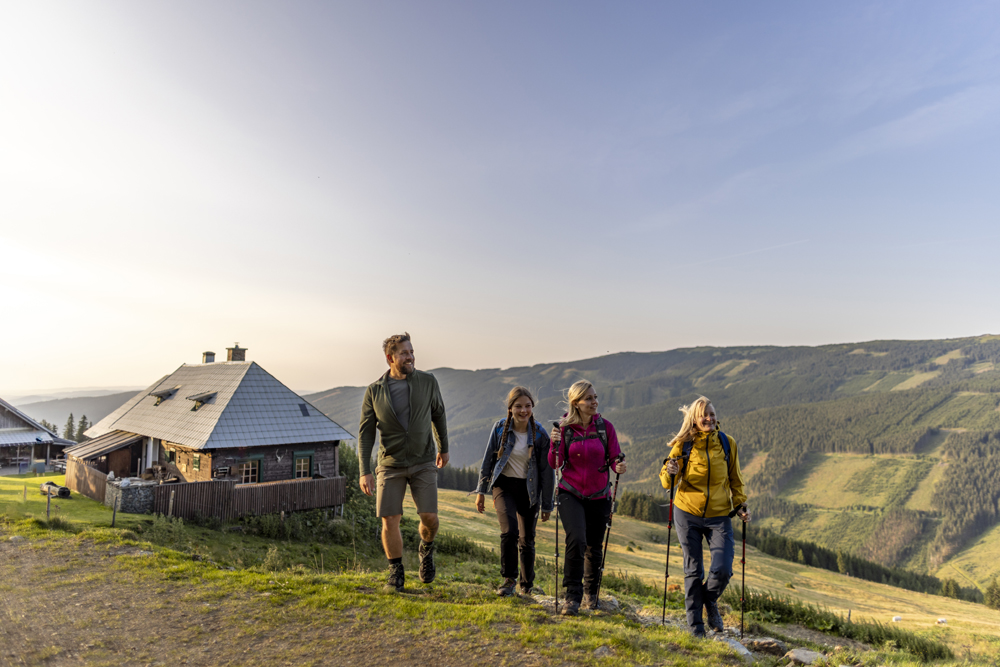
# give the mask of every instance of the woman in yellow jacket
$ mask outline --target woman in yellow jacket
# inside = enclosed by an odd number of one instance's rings
[[[702,607],[706,608],[708,625],[718,633],[724,629],[717,603],[732,576],[734,541],[731,517],[737,515],[745,522],[750,520],[741,472],[736,441],[719,430],[715,410],[708,398],[700,397],[691,404],[681,408],[684,418],[681,428],[670,444],[670,454],[660,473],[661,484],[670,490],[672,481],[676,482],[673,517],[684,558],[686,617],[692,633],[697,636],[705,636]],[[707,580],[704,576],[702,540],[708,539],[711,560]]]

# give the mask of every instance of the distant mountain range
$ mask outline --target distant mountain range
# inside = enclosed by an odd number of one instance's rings
[[[969,581],[982,582],[1000,571],[994,555],[1000,543],[997,506],[1000,490],[1000,335],[926,341],[880,341],[811,347],[703,347],[648,353],[623,353],[572,362],[476,371],[435,368],[447,406],[453,466],[479,464],[492,422],[505,415],[504,398],[511,387],[521,383],[537,393],[536,417],[546,423],[562,414],[562,391],[581,377],[596,383],[603,413],[619,430],[631,469],[622,482],[633,489],[660,493],[657,475],[668,441],[680,426],[679,406],[704,393],[714,401],[724,430],[737,441],[752,500],[765,524],[790,536],[858,554],[881,563],[908,567],[953,578],[958,567]],[[91,399],[65,399],[21,406],[29,415],[61,425],[70,411],[96,422],[130,396],[133,392]],[[364,387],[339,387],[304,397],[352,433],[356,433]]]

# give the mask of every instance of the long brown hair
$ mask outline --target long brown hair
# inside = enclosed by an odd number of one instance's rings
[[[497,444],[497,453],[504,446],[513,422],[512,411],[512,407],[517,400],[522,397],[526,397],[531,401],[532,409],[536,406],[536,402],[534,397],[528,388],[521,386],[516,386],[510,390],[506,400],[507,416],[501,437]],[[533,444],[534,440],[534,425],[535,419],[532,411],[532,415],[528,422],[528,440],[529,446]]]

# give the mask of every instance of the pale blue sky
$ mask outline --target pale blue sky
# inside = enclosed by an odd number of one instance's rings
[[[814,344],[884,338],[940,338],[1000,332],[993,264],[1000,248],[1000,41],[1000,6],[993,3],[817,3],[133,2],[25,3],[0,3],[0,273],[12,326],[0,326],[0,390],[144,383],[238,340],[262,366],[296,389],[367,383],[381,372],[380,340],[405,328],[413,334],[420,367],[500,367],[693,345]]]

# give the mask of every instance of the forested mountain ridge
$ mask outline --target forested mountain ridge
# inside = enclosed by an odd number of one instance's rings
[[[560,415],[561,392],[580,377],[596,383],[602,411],[620,432],[631,467],[625,481],[635,489],[657,491],[656,477],[667,443],[680,424],[679,406],[702,394],[710,396],[719,412],[723,429],[738,442],[753,503],[769,517],[765,523],[783,533],[890,565],[902,565],[933,573],[965,545],[997,523],[1000,469],[1000,336],[924,341],[878,341],[810,347],[703,347],[648,353],[624,353],[565,363],[472,371],[435,369],[447,405],[453,466],[479,463],[492,421],[504,415],[503,400],[511,385],[524,384],[537,393],[536,416],[545,422]],[[307,396],[308,400],[355,433],[364,388],[344,387]],[[973,574],[980,581],[989,568]]]

